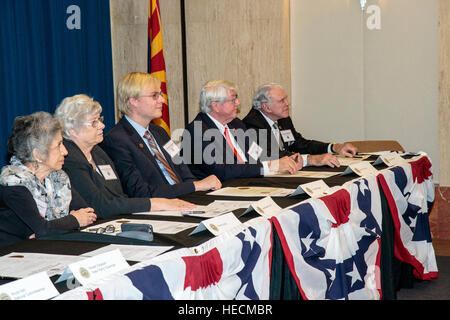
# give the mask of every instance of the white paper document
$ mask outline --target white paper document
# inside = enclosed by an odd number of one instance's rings
[[[303,169],[294,174],[290,174],[283,172],[278,172],[265,174],[264,177],[275,177],[300,178],[298,177],[304,178],[308,178],[323,179],[331,177],[339,174],[339,172],[324,171],[307,171]]]
[[[198,225],[195,223],[178,222],[170,221],[148,220],[126,219],[116,219],[118,220],[111,221],[101,224],[86,228],[80,231],[91,232],[95,233],[98,228],[105,228],[110,225],[114,226],[114,231],[104,234],[112,235],[116,235],[121,232],[121,225],[124,223],[130,223],[145,224],[152,225],[154,233],[171,234],[175,234]]]
[[[251,203],[251,204],[248,208],[241,216],[246,214],[252,211],[255,211],[262,216],[269,218],[276,215],[277,214],[283,209],[277,205],[273,200],[271,197],[266,197],[258,201]]]
[[[80,260],[84,258],[77,256],[34,253],[18,253],[14,252],[7,255],[0,257],[0,276],[14,278],[24,278],[40,272],[47,272],[49,277],[62,273],[67,265]]]
[[[54,286],[46,272],[40,272],[31,276],[8,283],[4,285],[0,286],[0,300],[47,300],[59,295],[59,293]]]
[[[365,155],[356,155],[353,157],[336,156],[341,166],[348,166],[357,163],[361,162],[365,159],[371,156],[367,154]]]
[[[243,208],[247,209],[252,203],[252,201],[246,201],[224,200],[216,200],[209,204],[209,205],[198,208],[191,212],[185,212],[184,215],[191,216],[206,218],[211,218],[227,213],[234,211],[234,210]],[[198,213],[198,209],[203,210],[199,212]]]
[[[80,284],[84,286],[94,281],[129,268],[129,265],[118,249],[107,252],[88,258],[84,258],[83,260],[70,264],[65,270],[56,282],[57,283],[74,277]]]
[[[149,246],[129,245],[111,244],[93,251],[82,254],[82,256],[87,257],[91,257],[118,249],[126,260],[131,261],[135,261],[140,262],[148,260],[157,256],[173,248],[173,246]]]
[[[369,161],[360,161],[362,162],[355,163],[348,166],[344,172],[340,174],[341,176],[349,174],[353,172],[362,177],[367,176],[371,176],[376,175],[378,174],[378,170],[371,165]]]
[[[227,187],[208,193],[208,195],[223,196],[248,197],[264,197],[268,196],[273,197],[284,197],[289,195],[296,190],[295,189],[291,189],[268,187]]]
[[[213,235],[217,236],[225,232],[233,230],[239,230],[245,226],[236,218],[236,217],[231,211],[230,213],[224,214],[214,218],[204,220],[188,235],[192,235],[202,231],[206,230],[210,231]]]

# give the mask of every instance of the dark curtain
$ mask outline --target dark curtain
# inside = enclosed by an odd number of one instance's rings
[[[105,118],[105,132],[114,125],[114,97],[110,25],[110,15],[109,0],[0,0],[0,111],[0,167],[7,163],[7,142],[15,116],[30,114],[37,111],[45,111],[53,113],[63,98],[82,93],[89,95],[102,105]]]

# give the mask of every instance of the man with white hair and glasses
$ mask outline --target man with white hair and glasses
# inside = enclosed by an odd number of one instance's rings
[[[182,149],[183,153],[183,158],[188,164],[191,170],[196,176],[201,177],[213,174],[223,181],[235,178],[262,177],[265,173],[280,171],[295,173],[301,168],[301,163],[296,156],[288,157],[266,161],[259,161],[259,146],[252,141],[246,134],[246,128],[243,122],[237,117],[238,109],[240,104],[237,92],[237,87],[234,83],[224,80],[213,80],[208,82],[201,88],[200,99],[200,107],[201,111],[187,127],[183,135]]]
[[[281,85],[274,83],[269,83],[261,86],[257,89],[252,102],[253,106],[243,121],[248,129],[253,129],[259,132],[265,132],[265,134],[258,134],[258,142],[263,146],[267,146],[263,153],[269,159],[273,158],[273,154],[286,156],[296,153],[302,154],[303,166],[318,166],[327,165],[331,167],[339,167],[339,161],[333,153],[349,157],[353,157],[358,151],[356,147],[347,142],[343,144],[337,143],[327,143],[319,141],[306,139],[298,132],[295,129],[289,114],[289,103],[287,94]],[[261,139],[265,139],[265,143],[261,143]]]

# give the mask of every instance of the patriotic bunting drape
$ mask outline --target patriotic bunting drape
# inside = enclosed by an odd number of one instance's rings
[[[162,117],[152,121],[163,128],[164,128],[170,137],[170,126],[168,102],[165,60],[164,53],[161,18],[160,11],[159,0],[149,0],[148,34],[148,72],[161,80],[161,89],[165,100],[162,111]]]
[[[394,227],[394,254],[401,261],[413,266],[415,277],[422,280],[431,280],[439,277],[435,254],[432,244],[428,217],[434,198],[434,187],[432,181],[431,162],[425,154],[405,164],[381,170],[377,176],[360,178],[346,183],[335,192],[325,197],[309,199],[284,210],[270,219],[259,217],[246,222],[246,227],[214,238],[195,248],[185,248],[167,253],[139,265],[133,266],[132,270],[88,287],[80,287],[61,295],[56,299],[269,299],[272,250],[272,223],[275,228],[282,246],[285,260],[303,298],[308,299],[353,299],[376,300],[382,299],[380,267],[381,240],[383,220],[380,192],[381,188],[386,196]]]

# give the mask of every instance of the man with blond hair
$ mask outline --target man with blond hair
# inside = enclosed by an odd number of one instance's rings
[[[117,107],[121,118],[117,124],[106,134],[102,146],[113,161],[122,182],[124,190],[129,196],[136,197],[147,196],[173,198],[196,191],[216,190],[221,187],[220,181],[212,175],[199,180],[192,174],[187,165],[175,160],[178,155],[170,138],[164,129],[152,123],[153,119],[161,118],[162,112],[162,106],[165,101],[161,89],[161,83],[159,79],[147,73],[133,72],[122,77],[117,86]]]

